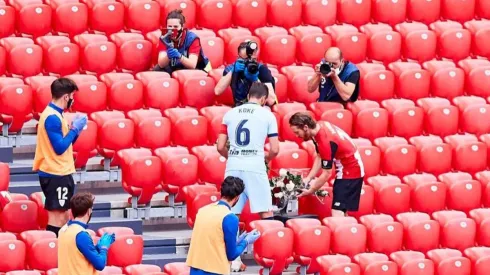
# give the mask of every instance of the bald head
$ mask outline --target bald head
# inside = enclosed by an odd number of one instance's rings
[[[325,61],[330,64],[335,68],[339,68],[341,65],[343,58],[341,50],[337,47],[330,47],[325,53]]]

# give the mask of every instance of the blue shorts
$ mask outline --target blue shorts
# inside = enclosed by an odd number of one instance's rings
[[[239,215],[242,211],[248,199],[250,202],[250,207],[251,213],[255,213],[266,212],[272,211],[272,199],[268,176],[264,174],[246,171],[233,170],[235,171],[226,171],[225,177],[230,176],[238,177],[244,182],[245,188],[244,192],[241,195],[236,205],[232,208],[232,212]]]

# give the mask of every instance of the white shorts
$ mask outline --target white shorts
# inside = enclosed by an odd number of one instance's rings
[[[226,171],[225,177],[230,176],[238,177],[244,182],[245,188],[244,192],[241,194],[239,199],[236,205],[232,208],[232,212],[239,215],[242,211],[248,199],[250,202],[250,209],[252,213],[268,212],[272,210],[272,199],[268,176],[264,174],[246,171],[233,170],[235,171]]]

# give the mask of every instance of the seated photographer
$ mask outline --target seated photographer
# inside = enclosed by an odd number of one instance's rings
[[[259,81],[267,86],[269,90],[269,96],[266,103],[269,107],[277,103],[275,92],[275,80],[267,66],[256,61],[258,49],[257,43],[250,41],[248,42],[242,42],[238,48],[238,58],[236,62],[227,66],[223,72],[223,77],[218,82],[215,88],[215,94],[218,96],[224,92],[229,85],[232,90],[235,106],[241,105],[247,101],[248,92],[253,82]]]
[[[162,35],[160,38],[160,43],[158,49],[159,53],[158,58],[158,63],[153,70],[158,71],[164,71],[170,74],[175,71],[183,69],[196,69],[208,72],[212,69],[210,62],[203,52],[199,37],[194,33],[185,28],[184,29],[185,18],[181,10],[172,10],[167,16],[166,20],[167,24],[166,28],[162,28]]]
[[[359,87],[360,73],[357,67],[352,63],[343,59],[342,53],[340,49],[336,47],[331,47],[326,51],[325,56],[321,63],[315,66],[315,76],[308,81],[308,92],[313,93],[318,87],[320,95],[317,102],[337,102],[345,105],[349,102],[355,102],[359,95]]]

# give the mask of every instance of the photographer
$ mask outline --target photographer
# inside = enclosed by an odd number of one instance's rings
[[[223,72],[223,77],[220,79],[215,88],[215,94],[218,96],[224,92],[229,85],[232,90],[235,106],[239,106],[247,101],[248,92],[253,82],[259,81],[267,86],[269,93],[266,104],[271,106],[277,103],[275,92],[274,90],[275,86],[274,78],[267,66],[256,61],[258,49],[257,43],[251,41],[247,42],[242,42],[238,48],[238,58],[236,62],[227,66]]]
[[[160,44],[158,48],[159,53],[158,58],[158,63],[153,70],[158,71],[164,71],[170,74],[175,71],[183,69],[196,69],[208,72],[212,69],[210,62],[204,54],[201,46],[199,37],[194,33],[184,28],[185,18],[181,10],[173,10],[166,16],[167,28],[162,28],[162,35],[160,38]]]
[[[359,85],[360,73],[358,69],[354,64],[344,60],[340,48],[332,47],[326,51],[325,56],[321,63],[315,66],[315,76],[308,81],[308,92],[313,93],[318,87],[320,95],[318,101],[321,102],[336,102],[341,103],[344,105],[348,102],[355,102],[359,95]]]

